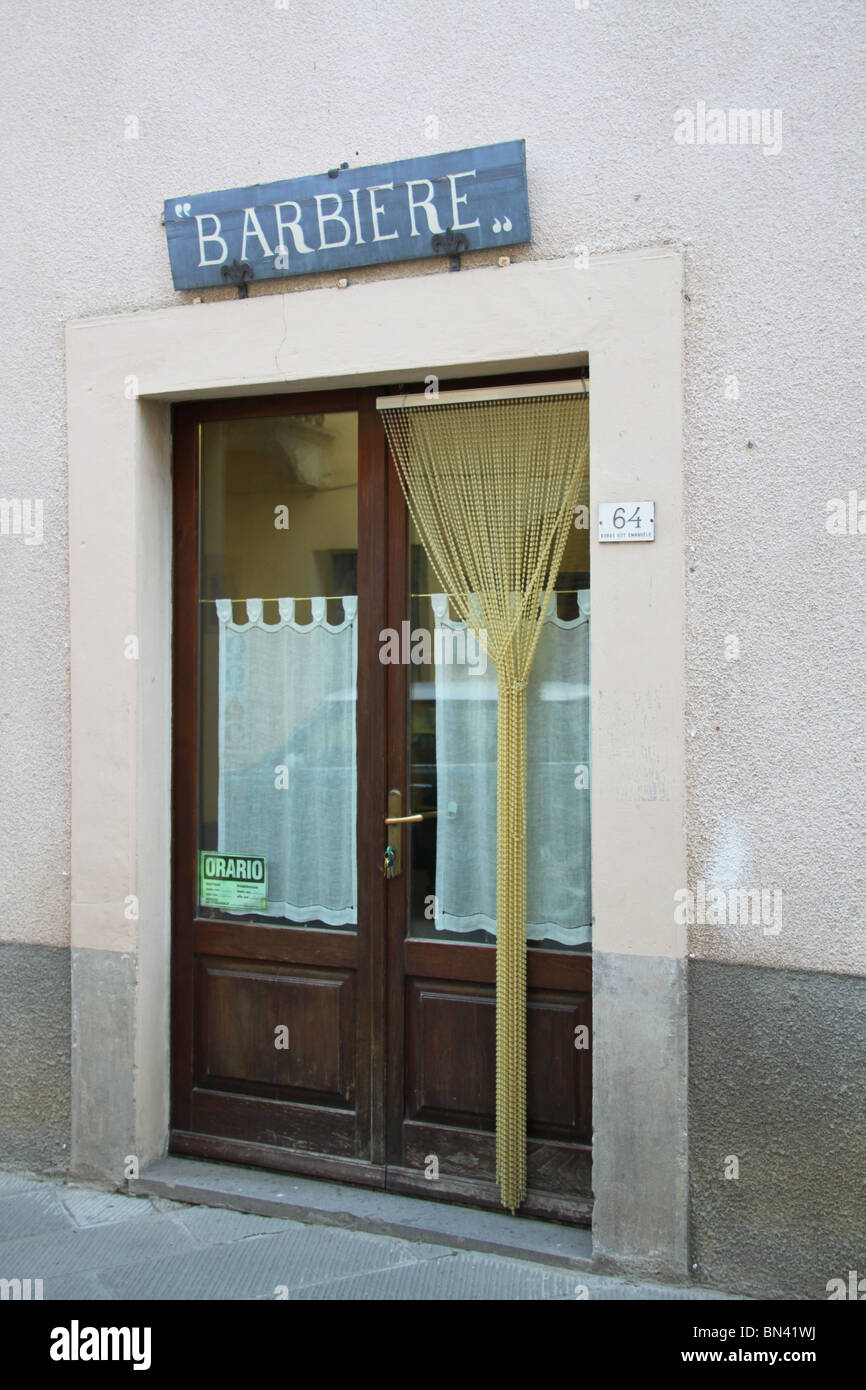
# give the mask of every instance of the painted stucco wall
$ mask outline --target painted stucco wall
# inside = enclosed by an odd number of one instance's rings
[[[0,823],[1,938],[63,945],[68,939],[68,710],[62,333],[67,319],[179,302],[170,281],[160,213],[163,197],[316,171],[346,159],[357,164],[525,136],[535,241],[514,259],[670,241],[687,245],[685,468],[689,527],[690,848],[692,877],[783,890],[785,923],[779,936],[709,927],[695,932],[695,949],[708,956],[853,972],[866,969],[863,770],[866,763],[866,647],[862,640],[866,537],[827,534],[825,502],[865,486],[859,392],[851,387],[866,325],[858,200],[866,13],[857,2],[818,7],[781,0],[736,0],[723,6],[607,0],[579,9],[567,0],[467,6],[445,0],[428,17],[411,3],[287,5],[265,0],[160,0],[149,7],[86,6],[16,9],[1,54],[6,185],[2,222],[6,280],[0,409],[1,495],[44,500],[44,544],[2,536],[0,614],[3,795]],[[782,109],[782,149],[676,144],[674,112],[698,103]],[[363,275],[444,272],[428,262]],[[727,636],[739,638],[739,658],[725,658]],[[726,398],[727,377],[737,376],[739,400]]]
[[[0,497],[40,499],[44,506],[44,543],[27,545],[23,536],[0,535],[0,941],[64,948],[69,942],[69,685],[63,327],[71,319],[190,302],[172,290],[160,213],[164,197],[325,170],[344,159],[357,165],[525,136],[534,241],[513,260],[668,243],[684,249],[689,884],[781,892],[781,912],[747,925],[696,924],[689,945],[696,959],[854,976],[866,973],[866,535],[830,535],[825,525],[827,503],[854,490],[866,501],[859,366],[864,330],[861,115],[866,74],[866,8],[858,1],[729,0],[723,7],[688,0],[442,0],[431,12],[405,1],[157,0],[146,8],[104,4],[18,9],[7,24],[0,56],[6,183],[2,245],[6,264],[0,371]],[[781,109],[782,143],[775,155],[758,146],[682,145],[674,140],[676,109],[706,106]],[[36,1132],[0,1082],[0,1119],[35,1161],[67,1140],[64,1106],[51,1102],[38,1155],[27,1136]],[[7,952],[6,970],[44,982],[45,998],[58,998],[54,971]],[[448,273],[435,261],[357,273],[352,280]],[[45,1047],[38,1008],[22,1012],[15,1046]],[[692,1053],[695,1096],[705,1093],[713,1070],[702,1045]],[[337,277],[253,287],[251,293],[304,293]],[[649,955],[637,917],[621,954]],[[67,1029],[53,1043],[61,1072],[72,1041]],[[712,1203],[695,1209],[697,1243]],[[466,266],[494,260],[493,252],[467,257]],[[234,290],[205,291],[204,298],[233,298]]]

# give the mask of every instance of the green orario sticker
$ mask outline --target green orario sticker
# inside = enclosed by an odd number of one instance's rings
[[[265,856],[228,854],[220,852],[200,851],[200,905],[235,912],[243,910],[261,912],[267,910],[267,862]]]

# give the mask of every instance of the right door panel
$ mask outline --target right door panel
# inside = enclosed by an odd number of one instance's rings
[[[402,662],[389,667],[389,786],[402,791],[404,811],[424,818],[403,827],[403,876],[389,885],[389,1187],[497,1209],[500,1200],[495,1182],[496,676],[450,611],[408,520],[399,487],[392,476],[390,514],[392,573],[389,596],[392,627],[407,634]],[[591,920],[590,869],[589,586],[588,534],[576,532],[569,544],[533,669],[528,716],[527,826],[528,988],[527,1053],[528,1195],[523,1212],[584,1224],[591,1216]]]

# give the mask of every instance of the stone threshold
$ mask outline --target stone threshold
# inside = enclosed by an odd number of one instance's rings
[[[177,1202],[216,1207],[313,1224],[324,1224],[464,1250],[496,1254],[589,1273],[593,1267],[590,1230],[443,1202],[435,1202],[385,1191],[201,1159],[170,1156],[152,1163],[138,1178],[127,1181],[129,1194],[160,1196]]]

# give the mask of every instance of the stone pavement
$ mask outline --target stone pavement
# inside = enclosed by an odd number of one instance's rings
[[[710,1290],[627,1283],[623,1280],[517,1258],[323,1224],[315,1224],[173,1201],[159,1195],[130,1196],[87,1185],[0,1171],[0,1280],[42,1279],[45,1300],[275,1300],[559,1300],[712,1299],[721,1296]],[[0,1282],[0,1298],[13,1296]]]

